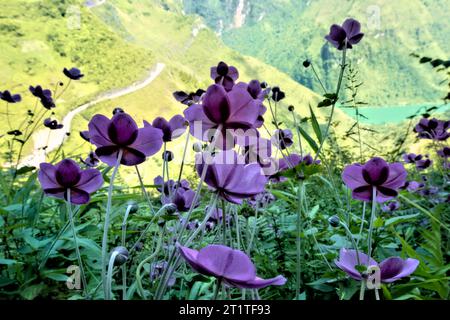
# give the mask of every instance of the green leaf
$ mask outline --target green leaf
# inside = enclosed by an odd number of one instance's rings
[[[416,220],[417,217],[420,216],[420,213],[415,213],[417,214],[412,214],[400,216],[395,217],[387,219],[385,222],[385,226],[389,226],[391,225],[393,226],[398,224],[412,221]]]
[[[35,285],[34,285],[27,287],[20,292],[20,294],[23,298],[28,300],[32,300],[37,297],[46,286],[45,284],[37,284]]]
[[[0,265],[11,265],[19,263],[21,263],[16,260],[10,259],[8,259],[0,258]]]
[[[314,164],[308,165],[302,162],[293,168],[285,170],[279,173],[279,175],[290,178],[297,178],[306,179],[311,176],[321,171],[322,167],[318,164]]]
[[[304,138],[312,149],[316,152],[318,151],[318,146],[314,139],[302,128],[299,126],[297,126],[298,129],[300,133]]]
[[[314,113],[313,110],[309,104],[309,111],[310,109],[312,127],[319,142],[322,142],[323,139],[322,134],[320,127],[320,126]]]
[[[16,175],[21,175],[32,171],[36,169],[36,167],[32,166],[25,166],[23,167],[22,167],[16,171]]]

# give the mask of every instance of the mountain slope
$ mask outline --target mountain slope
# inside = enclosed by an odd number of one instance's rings
[[[447,37],[450,24],[447,14],[449,5],[448,0],[401,0],[397,1],[379,0],[372,1],[334,0],[301,1],[287,0],[232,0],[226,1],[214,0],[202,1],[186,0],[184,3],[186,12],[200,14],[207,24],[221,34],[225,43],[238,51],[255,57],[278,68],[292,76],[297,81],[320,93],[320,87],[310,71],[303,68],[301,62],[307,58],[311,59],[317,66],[327,88],[331,88],[336,80],[340,53],[326,43],[323,37],[328,33],[330,25],[334,23],[341,24],[346,17],[353,17],[361,21],[365,38],[349,53],[349,61],[359,69],[364,86],[361,90],[362,97],[371,105],[397,105],[435,102],[445,95],[439,84],[441,78],[423,68],[410,54],[412,52],[444,59],[448,58],[450,47]]]

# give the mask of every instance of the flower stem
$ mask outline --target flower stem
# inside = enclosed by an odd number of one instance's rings
[[[300,237],[301,229],[301,221],[302,207],[302,203],[303,193],[302,195],[303,184],[301,181],[300,184],[297,189],[298,210],[297,211],[296,234],[296,264],[297,262],[296,269],[296,293],[295,300],[299,300],[301,281],[301,241]]]
[[[105,219],[104,225],[104,229],[102,241],[102,260],[101,258],[102,266],[102,277],[104,293],[105,298],[108,294],[107,289],[106,276],[107,256],[108,236],[108,232],[110,221],[111,210],[112,202],[112,198],[113,186],[114,180],[119,168],[123,154],[123,150],[121,149],[118,154],[117,161],[112,174],[110,178],[110,183],[109,183],[107,203]]]
[[[161,229],[159,238],[158,239],[157,245],[154,252],[149,256],[143,260],[141,262],[138,266],[136,270],[136,282],[138,290],[142,298],[146,299],[147,298],[144,290],[142,284],[142,278],[141,271],[144,265],[148,262],[152,260],[159,252],[161,248],[163,236],[164,232],[162,231],[165,229]]]
[[[79,265],[81,278],[83,286],[83,291],[85,298],[87,294],[87,283],[85,275],[84,270],[83,264],[79,248],[78,240],[75,227],[71,205],[71,198],[70,189],[67,189],[67,200],[66,202],[68,214],[74,240],[76,253],[78,262]]]
[[[224,200],[222,198],[221,202],[222,206],[222,222],[223,240],[223,245],[227,246],[226,228],[226,205]]]
[[[368,240],[368,249],[367,253],[368,259],[367,264],[369,264],[370,256],[371,258],[372,248],[372,240],[373,226],[375,218],[376,204],[376,195],[377,191],[375,185],[372,189],[372,209],[371,213],[369,229]]]
[[[336,103],[338,99],[340,90],[341,89],[343,74],[344,74],[346,59],[346,42],[343,51],[341,63],[341,68],[337,86],[335,94],[335,99],[332,105],[330,114],[326,128],[323,137],[321,142],[320,140],[320,145],[314,158],[314,162],[318,158],[319,154],[320,154],[324,144],[328,137],[329,129],[330,128],[334,112]]]
[[[216,284],[214,293],[213,300],[217,300],[221,286],[222,280],[221,278],[217,278],[216,280]]]
[[[107,291],[106,290],[105,300],[111,300],[112,278],[113,271],[114,265],[115,260],[118,253],[117,251],[113,251],[110,257],[108,268],[106,281],[106,285]]]
[[[136,164],[135,168],[140,184],[142,191],[147,202],[149,206],[152,213],[155,214],[155,212],[152,204],[148,194],[145,188],[145,184],[144,186],[143,180],[137,165]]]
[[[364,300],[365,286],[365,279],[361,279],[360,293],[359,300]]]
[[[126,237],[127,225],[127,221],[132,205],[128,205],[126,210],[122,224],[122,238],[121,245],[126,248]],[[124,263],[121,268],[122,274],[122,300],[127,300],[127,268],[126,263]]]

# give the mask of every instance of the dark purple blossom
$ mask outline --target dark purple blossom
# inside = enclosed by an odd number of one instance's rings
[[[51,130],[55,130],[63,128],[63,124],[60,124],[56,121],[58,120],[53,120],[50,118],[46,118],[43,123],[45,127],[49,128]]]
[[[65,68],[63,70],[64,75],[65,75],[72,80],[78,80],[82,78],[84,76],[78,68],[72,67],[74,68],[69,69]]]
[[[90,152],[87,158],[85,159],[81,159],[81,162],[84,164],[89,167],[96,167],[99,163],[100,161],[96,155],[95,152]]]
[[[294,141],[293,140],[293,134],[291,130],[287,129],[283,130],[276,130],[274,134],[271,138],[272,143],[276,145],[279,148],[283,150],[292,145]]]
[[[257,163],[245,164],[244,160],[236,154],[232,149],[228,151],[220,151],[211,158],[207,157],[205,153],[201,154],[197,154],[196,161],[196,169],[200,177],[206,164],[206,170],[205,183],[221,196],[220,197],[232,203],[241,204],[243,199],[248,198],[264,191],[267,178],[261,174],[261,168]]]
[[[239,76],[239,73],[237,69],[233,66],[229,66],[224,62],[219,62],[219,64],[215,67],[211,67],[211,71],[210,74],[211,78],[215,81],[216,84],[220,84],[224,87],[226,91],[230,91],[233,87],[235,83]]]
[[[213,85],[209,87],[202,100],[202,104],[193,104],[184,111],[185,118],[189,121],[191,134],[202,141],[210,141],[217,128],[221,127],[221,134],[217,136],[216,146],[223,149],[228,149],[234,147],[235,129],[249,130],[248,129],[254,128],[259,115],[261,102],[253,98],[246,89],[241,86],[234,86],[232,90],[228,92],[221,86],[217,85]]]
[[[125,113],[116,113],[111,119],[99,114],[95,115],[88,123],[90,142],[98,148],[94,151],[102,161],[111,166],[115,166],[120,150],[122,153],[121,164],[129,166],[140,164],[145,161],[147,157],[152,155],[159,151],[163,142],[162,140],[163,134],[161,130],[148,125],[143,128],[139,128],[131,116]]]
[[[419,261],[415,259],[409,258],[405,260],[399,257],[391,257],[384,260],[379,264],[373,259],[369,258],[365,253],[358,252],[358,255],[360,264],[368,267],[373,266],[378,266],[380,270],[380,281],[383,283],[390,283],[408,276],[414,272],[419,265]],[[355,250],[342,248],[340,251],[339,260],[335,260],[335,264],[352,278],[356,280],[360,281],[365,277],[355,268],[358,264],[357,252]]]
[[[437,151],[437,154],[441,157],[445,159],[449,157],[450,157],[450,147],[446,147],[448,146],[444,147],[444,148]]]
[[[0,92],[0,99],[1,99],[9,103],[16,103],[21,101],[21,97],[20,94],[11,94],[11,92],[7,90]]]
[[[386,204],[382,207],[382,211],[385,212],[392,212],[398,210],[400,207],[400,203],[397,201],[393,201]]]
[[[352,197],[355,199],[365,201],[372,201],[372,196],[373,188],[376,188],[376,200],[379,202],[384,202],[397,196],[397,190],[405,184],[407,173],[402,164],[398,162],[389,164],[381,158],[375,157],[368,161],[366,164],[362,165],[358,163],[346,166],[343,171],[342,178],[345,183],[352,191]]]
[[[402,185],[402,189],[405,189],[409,191],[410,192],[414,192],[425,186],[424,183],[420,183],[416,181],[408,181],[406,182],[405,183],[403,187]]]
[[[263,104],[265,97],[271,89],[265,89],[265,90],[261,87],[261,83],[257,80],[251,80],[248,84],[244,82],[240,82],[235,86],[245,89],[256,101],[259,105],[258,117],[254,125],[255,128],[261,128],[264,122],[264,115],[267,109]]]
[[[49,196],[67,200],[68,191],[70,191],[70,199],[72,204],[85,204],[89,202],[90,198],[90,194],[98,190],[103,185],[103,179],[100,171],[96,169],[81,170],[78,164],[74,161],[70,159],[65,159],[55,165],[48,163],[41,163],[38,178],[45,194]]]
[[[168,142],[182,135],[185,131],[188,124],[184,117],[180,115],[176,115],[168,121],[162,117],[155,118],[152,124],[153,127],[162,130],[163,134],[163,141]],[[144,121],[144,126],[151,125],[146,121]]]
[[[351,49],[353,45],[357,44],[363,38],[364,34],[360,32],[361,26],[357,20],[353,19],[346,19],[342,26],[334,24],[330,27],[330,33],[324,38],[328,41],[335,47],[339,50],[343,50],[346,45],[346,49]]]
[[[272,101],[273,99],[276,103],[277,102],[285,98],[285,93],[278,87],[273,87],[271,91],[272,91]]]
[[[430,139],[438,141],[443,141],[447,139],[450,135],[448,131],[450,127],[450,121],[445,121],[439,120],[435,118],[430,119],[426,118],[422,118],[416,126],[415,125],[414,132],[418,133],[418,137],[424,139]]]
[[[80,131],[80,132],[81,139],[82,137],[85,141],[90,142],[90,139],[89,130],[84,130],[86,131]]]
[[[159,192],[163,193],[164,196],[169,196],[169,194],[174,193],[175,189],[177,189],[177,184],[178,183],[171,179],[165,182],[163,180],[162,176],[157,176],[154,180],[154,184]],[[190,185],[188,181],[184,179],[181,179],[179,185],[178,184],[178,189],[184,189],[185,191],[190,190]],[[163,191],[164,188],[164,193]]]
[[[175,91],[173,94],[174,98],[181,103],[189,106],[195,103],[199,103],[202,97],[205,92],[206,91],[202,89],[198,89],[194,92],[192,92],[188,94],[186,92],[182,91]]]
[[[414,153],[405,154],[407,153],[403,154],[403,159],[405,163],[415,163],[417,161],[421,160],[423,157],[423,155],[418,155]]]
[[[427,156],[427,158],[416,161],[415,166],[416,164],[416,167],[419,171],[424,170],[431,166],[433,162],[434,161],[430,160]]]
[[[209,245],[203,248],[199,251],[178,245],[178,248],[182,256],[191,267],[196,271],[204,275],[216,277],[231,286],[239,288],[248,288],[257,289],[266,287],[270,285],[284,285],[286,280],[283,276],[279,276],[269,279],[263,279],[256,276],[256,268],[248,256],[240,250],[236,250],[222,245]]]
[[[29,87],[29,91],[36,97],[41,99],[41,98],[45,97],[49,97],[49,99],[52,95],[52,94],[51,90],[47,89],[43,89],[40,85],[38,85],[35,87],[34,87],[30,85]]]
[[[195,195],[195,191],[188,189],[180,188],[172,190],[174,191],[167,195],[163,195],[162,198],[162,202],[163,204],[167,204],[171,203],[175,205],[178,212],[185,212],[189,210],[193,204],[193,202]],[[194,207],[198,205],[198,202],[194,204]]]

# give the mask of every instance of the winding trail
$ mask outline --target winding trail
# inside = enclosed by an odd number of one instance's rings
[[[76,115],[97,104],[104,101],[114,99],[137,91],[145,87],[158,77],[165,67],[165,63],[157,63],[155,67],[150,72],[148,76],[144,80],[134,83],[127,87],[107,92],[99,96],[93,100],[76,108],[71,111],[63,118],[62,123],[64,125],[63,129],[57,130],[41,129],[33,134],[33,143],[34,141],[33,153],[26,157],[21,161],[20,166],[37,166],[42,162],[46,162],[46,154],[59,148],[59,146],[63,143],[71,129],[72,120]],[[44,149],[45,145],[48,147]]]

